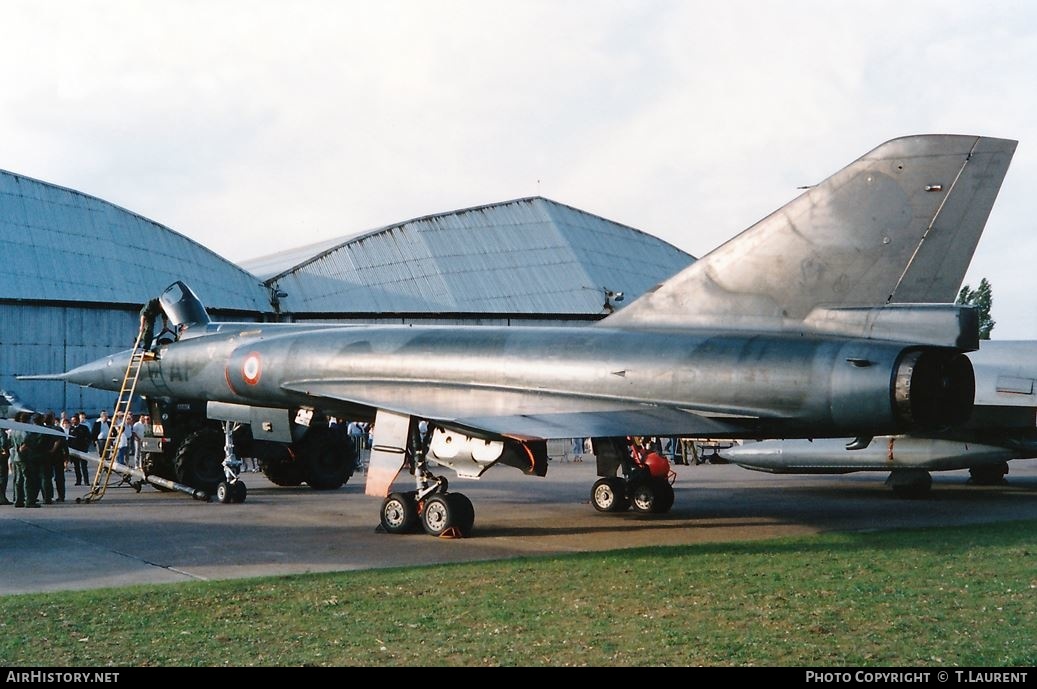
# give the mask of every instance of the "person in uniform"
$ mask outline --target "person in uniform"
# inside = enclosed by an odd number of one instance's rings
[[[36,508],[40,507],[39,497],[41,487],[42,469],[40,459],[41,439],[46,437],[41,434],[16,429],[12,429],[12,444],[17,443],[18,461],[20,467],[16,464],[16,507]],[[24,423],[29,421],[38,425],[42,424],[42,416],[38,414],[32,417],[25,412],[20,420]],[[19,473],[20,474],[21,492],[19,496]]]
[[[86,453],[90,447],[91,439],[91,430],[87,423],[87,418],[85,412],[80,412],[74,417],[75,421],[70,432],[68,444],[71,449]],[[87,460],[72,456],[71,460],[76,478],[76,485],[89,484],[90,480]]]
[[[46,442],[40,442],[38,458],[41,475],[40,486],[44,504],[52,504],[55,496],[55,469],[51,450],[52,438],[47,435]],[[54,412],[48,412],[40,422],[33,421],[44,427],[52,428],[55,422]]]
[[[42,435],[40,442],[40,454],[39,458],[42,472],[42,490],[45,504],[51,504],[56,501],[60,503],[65,501],[65,470],[68,457],[67,448],[67,438],[53,435]],[[62,430],[57,424],[53,413],[48,412],[44,417],[41,425],[52,430]]]
[[[153,298],[146,303],[140,310],[140,327],[143,332],[142,346],[145,351],[150,351],[152,343],[154,339],[154,328],[157,317],[161,316],[163,321],[163,331],[168,330],[168,319],[164,311],[158,298]]]
[[[13,505],[12,501],[8,499],[6,492],[9,480],[10,438],[7,430],[0,429],[0,506]]]
[[[8,433],[10,444],[9,450],[14,476],[14,500],[16,509],[25,507],[26,489],[25,482],[26,478],[25,471],[25,465],[21,455],[26,439],[26,431],[19,429],[10,429]],[[15,422],[24,423],[28,422],[28,413],[20,412],[15,415]]]

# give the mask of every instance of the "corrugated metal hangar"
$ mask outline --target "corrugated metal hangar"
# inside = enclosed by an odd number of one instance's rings
[[[646,233],[544,198],[532,197],[425,217],[252,260],[239,267],[171,229],[92,196],[0,170],[0,236],[5,268],[0,274],[0,388],[16,393],[29,407],[95,413],[113,404],[114,394],[51,381],[17,381],[15,375],[63,371],[133,345],[140,305],[178,279],[190,285],[217,320],[315,320],[339,322],[404,322],[490,324],[580,324],[602,318],[694,261],[693,257]]]
[[[596,321],[622,304],[605,293],[623,293],[627,303],[688,265],[695,259],[675,247],[641,231],[541,197],[531,197],[422,217],[356,235],[244,262],[242,266],[267,283],[281,298],[276,301],[282,318],[370,322],[374,313],[379,321],[441,323],[522,324]]]

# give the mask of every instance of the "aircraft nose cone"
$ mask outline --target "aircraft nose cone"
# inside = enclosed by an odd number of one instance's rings
[[[75,368],[63,374],[62,379],[67,382],[84,386],[106,389],[111,389],[114,385],[117,389],[125,373],[127,360],[125,356],[120,354],[102,358]]]

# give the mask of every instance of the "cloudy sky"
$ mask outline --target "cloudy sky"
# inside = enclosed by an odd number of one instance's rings
[[[236,261],[427,214],[538,194],[650,232],[699,257],[795,196],[797,186],[818,182],[887,139],[915,133],[982,134],[1021,141],[966,281],[992,281],[996,339],[1037,339],[1037,196],[1031,196],[1037,173],[1037,2],[882,1],[844,2],[527,0],[231,1],[1,0],[0,168],[85,191],[166,225]]]

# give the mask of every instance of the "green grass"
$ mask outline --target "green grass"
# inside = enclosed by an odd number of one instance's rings
[[[1037,666],[1037,521],[954,528],[827,535],[743,543],[652,548],[470,564],[0,597],[0,666],[118,666],[379,665],[510,666],[757,665],[795,666],[900,665]]]

